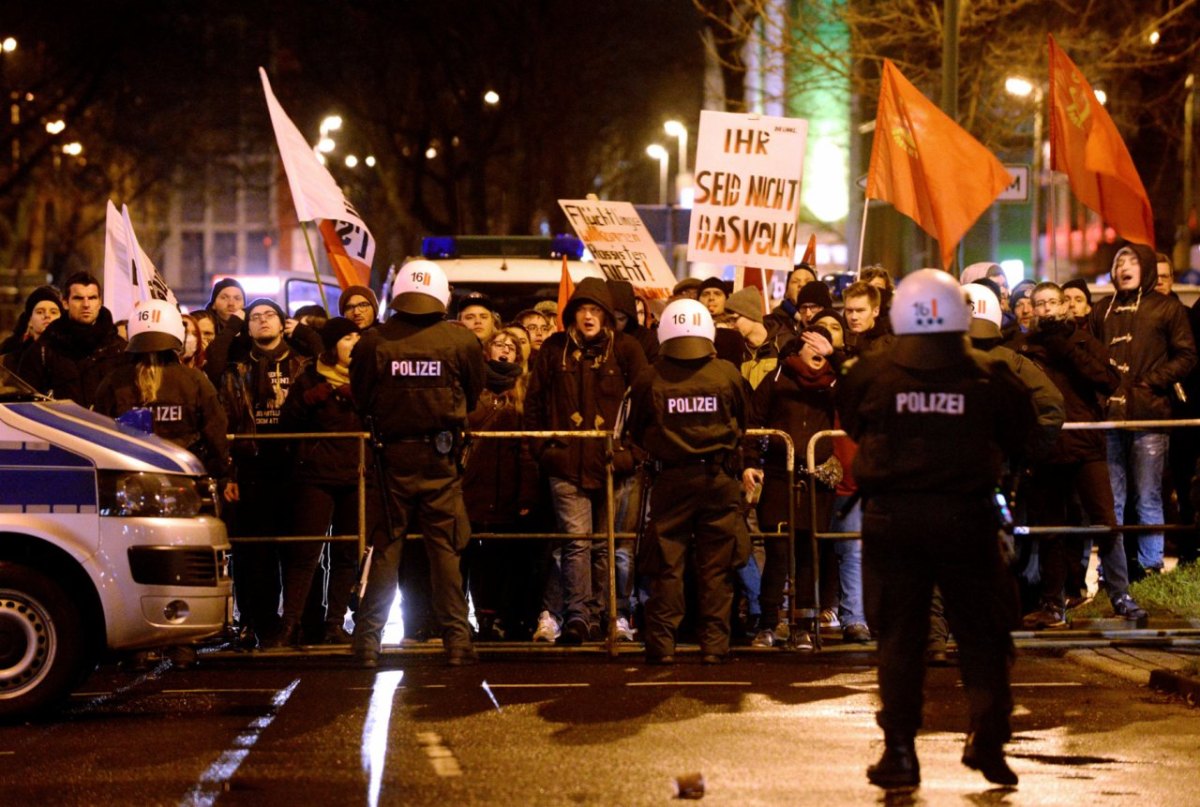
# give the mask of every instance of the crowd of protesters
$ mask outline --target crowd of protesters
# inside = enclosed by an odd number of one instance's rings
[[[240,642],[249,647],[350,643],[360,559],[355,541],[319,541],[359,532],[359,481],[374,474],[371,451],[348,438],[254,439],[282,433],[359,433],[370,428],[352,382],[357,344],[388,320],[388,307],[365,285],[343,289],[335,316],[315,305],[289,315],[273,299],[249,299],[234,279],[216,283],[207,307],[178,317],[177,333],[137,328],[125,338],[103,304],[98,279],[78,272],[57,289],[43,286],[29,295],[13,334],[0,346],[0,361],[39,390],[115,417],[143,407],[153,413],[153,431],[194,452],[220,482],[230,536],[278,541],[235,541],[233,565]],[[555,431],[555,438],[470,439],[455,447],[466,513],[474,536],[461,554],[461,584],[473,606],[475,638],[579,644],[614,634],[621,641],[637,640],[646,590],[633,540],[616,542],[616,625],[608,625],[609,559],[606,541],[606,468],[611,462],[616,530],[639,534],[647,527],[643,502],[654,468],[619,432],[609,455],[603,440],[563,437],[565,432],[619,429],[626,392],[659,352],[655,315],[663,302],[640,297],[626,281],[582,280],[560,313],[549,300],[503,321],[490,300],[477,294],[460,298],[446,317],[476,339],[485,367],[465,423],[469,432]],[[1135,244],[1118,251],[1111,271],[1115,295],[1093,302],[1086,282],[1008,284],[997,264],[972,264],[960,276],[973,311],[971,345],[1008,364],[1031,391],[1041,426],[1005,485],[1015,496],[1019,522],[1042,526],[1194,523],[1196,510],[1191,491],[1200,445],[1189,429],[1061,430],[1063,422],[1191,419],[1200,414],[1200,378],[1196,350],[1200,308],[1186,308],[1171,291],[1173,273],[1167,257]],[[744,518],[759,540],[734,578],[738,604],[733,614],[734,638],[755,646],[813,647],[813,636],[787,619],[790,606],[806,610],[851,643],[871,642],[873,629],[864,599],[861,541],[851,538],[821,541],[816,556],[809,549],[812,533],[858,533],[863,507],[851,469],[858,447],[845,436],[817,444],[815,469],[803,469],[803,452],[814,433],[841,428],[835,406],[840,375],[855,359],[892,348],[888,311],[896,287],[887,269],[869,266],[836,299],[810,266],[800,264],[788,276],[782,301],[767,312],[761,292],[714,278],[681,280],[672,295],[700,301],[716,323],[715,354],[738,368],[749,403],[747,426],[787,432],[799,456],[795,488],[789,489],[784,446],[777,438],[748,438],[737,464],[745,495]],[[1024,628],[1066,627],[1070,610],[1090,598],[1086,576],[1093,544],[1073,533],[1017,542],[1013,567],[1021,585]],[[1129,594],[1129,581],[1164,571],[1164,535],[1115,532],[1098,538],[1099,584],[1117,615],[1136,620],[1147,616]],[[405,634],[409,639],[438,638],[437,599],[422,551],[414,546],[398,569]],[[946,631],[935,597],[930,653],[944,654]],[[1196,561],[1195,532],[1177,534],[1179,562]],[[789,554],[795,556],[797,588],[788,591]],[[528,534],[555,532],[578,538],[539,541]]]

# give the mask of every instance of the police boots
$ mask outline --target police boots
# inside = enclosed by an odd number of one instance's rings
[[[878,762],[867,769],[867,777],[872,784],[885,788],[916,787],[920,781],[919,765],[915,750],[914,738],[908,735],[885,731],[885,746],[883,754]]]
[[[1018,784],[1018,776],[1007,764],[1002,746],[984,744],[977,740],[976,735],[973,733],[968,735],[961,760],[964,765],[972,769],[980,771],[988,781],[994,784],[1008,786],[1014,786]]]

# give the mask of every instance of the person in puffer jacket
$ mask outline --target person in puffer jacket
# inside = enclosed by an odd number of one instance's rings
[[[1176,299],[1156,292],[1156,255],[1150,247],[1134,243],[1118,250],[1110,273],[1117,293],[1096,303],[1091,313],[1092,331],[1107,349],[1109,361],[1120,375],[1120,387],[1107,398],[1105,416],[1110,420],[1148,420],[1172,418],[1171,398],[1176,384],[1183,381],[1197,362],[1196,347],[1185,307]],[[1107,454],[1117,522],[1124,525],[1127,487],[1133,486],[1137,524],[1163,524],[1162,480],[1169,433],[1160,429],[1108,431]],[[1146,533],[1126,542],[1127,554],[1136,546],[1136,563],[1130,563],[1130,578],[1135,581],[1144,573],[1161,573],[1163,566],[1164,536],[1160,533]]]

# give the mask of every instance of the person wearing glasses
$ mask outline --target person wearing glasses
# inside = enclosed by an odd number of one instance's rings
[[[229,325],[215,338],[204,369],[215,385],[228,418],[230,431],[235,434],[281,432],[280,413],[289,389],[310,361],[285,338],[286,314],[275,301],[259,297],[245,307],[245,319],[231,313]],[[280,516],[280,504],[289,501],[291,454],[288,442],[280,440],[234,441],[233,453],[238,470],[236,507],[226,511],[231,537],[267,537],[287,534],[291,519]],[[261,641],[273,642],[281,628],[278,606],[281,594],[279,545],[272,543],[235,543],[233,556],[235,600],[240,616],[242,645],[253,648]]]
[[[379,304],[375,294],[368,286],[352,285],[344,290],[339,301],[339,308],[341,316],[353,322],[361,332],[376,325],[377,321]]]
[[[529,334],[531,349],[529,360],[531,365],[544,340],[555,331],[553,322],[541,312],[531,309],[527,309],[517,314],[513,320]]]

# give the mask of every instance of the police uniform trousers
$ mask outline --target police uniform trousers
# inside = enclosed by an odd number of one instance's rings
[[[399,441],[384,446],[383,457],[393,535],[388,537],[383,505],[377,485],[372,484],[368,492],[368,535],[375,548],[364,598],[357,612],[353,646],[356,652],[378,651],[387,617],[396,594],[406,534],[412,531],[422,534],[429,560],[433,606],[446,649],[471,647],[467,605],[460,568],[460,557],[470,538],[469,524],[463,500],[461,484],[453,456],[438,453],[432,443],[420,441]]]
[[[1011,697],[1008,678],[1014,652],[1008,628],[1014,593],[1012,580],[1001,562],[995,508],[987,494],[965,495],[905,493],[874,496],[867,501],[862,525],[865,585],[868,622],[878,630],[880,696],[883,705],[876,719],[885,732],[912,738],[921,725],[926,645],[930,627],[930,604],[934,584],[941,589],[949,625],[958,643],[962,680],[969,704],[970,728],[981,745],[998,747],[1010,738]]]
[[[698,613],[696,630],[702,653],[726,656],[730,645],[730,623],[735,568],[745,561],[749,544],[740,510],[741,485],[724,470],[697,464],[664,469],[655,480],[651,492],[650,516],[654,537],[648,531],[646,539],[656,541],[657,557],[651,557],[650,595],[645,607],[645,641],[647,656],[664,656],[674,653],[676,631],[685,614],[684,571],[690,548],[696,565]]]

